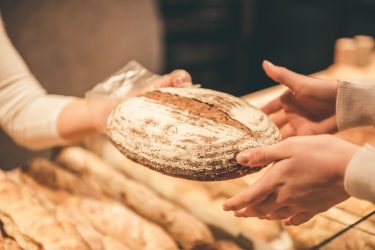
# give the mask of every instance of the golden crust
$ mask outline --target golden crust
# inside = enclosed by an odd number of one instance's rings
[[[4,230],[17,241],[23,249],[61,249],[67,250],[90,249],[77,233],[71,231],[71,227],[62,224],[58,222],[53,213],[44,208],[39,200],[30,192],[26,189],[18,185],[7,177],[3,177],[0,181],[0,218],[4,223]]]

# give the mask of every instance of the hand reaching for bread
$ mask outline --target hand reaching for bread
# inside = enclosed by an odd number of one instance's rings
[[[228,211],[233,211],[237,217],[258,217],[264,219],[282,220],[287,225],[298,225],[307,221],[316,214],[326,210],[349,197],[344,188],[344,177],[347,165],[352,157],[359,147],[355,145],[330,135],[318,135],[314,136],[305,136],[289,138],[277,144],[260,148],[251,149],[244,151],[237,156],[237,162],[250,167],[272,164],[264,175],[256,182],[248,187],[243,191],[225,202],[223,208]]]
[[[137,96],[149,91],[164,87],[171,87],[169,86],[180,87],[192,85],[192,80],[188,72],[181,70],[176,70],[168,74],[161,76],[153,76],[146,80],[145,82],[141,83],[141,87],[136,88],[134,91],[130,90],[125,96],[121,96],[115,99],[103,97],[98,97],[79,99],[77,98],[65,106],[60,113],[58,118],[57,127],[59,135],[66,140],[73,140],[81,138],[84,136],[97,132],[105,133],[105,124],[109,114],[119,103],[132,96]]]
[[[262,109],[279,128],[283,139],[291,136],[302,135],[308,135],[330,133],[337,132],[337,127],[335,113],[335,107],[338,88],[338,84],[336,80],[326,80],[318,79],[303,75],[298,74],[283,67],[277,66],[267,61],[263,61],[263,67],[267,75],[275,81],[289,88],[279,97],[269,103]]]

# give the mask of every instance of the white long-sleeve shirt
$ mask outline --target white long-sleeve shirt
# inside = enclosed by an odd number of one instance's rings
[[[63,144],[64,140],[59,136],[56,125],[58,116],[63,107],[73,99],[69,97],[53,95],[48,95],[43,87],[42,87],[31,73],[26,65],[11,43],[6,33],[0,15],[0,125],[11,138],[20,145],[35,150],[46,148],[56,145]]]
[[[344,130],[349,128],[367,125],[375,125],[375,81],[356,83],[340,82],[337,100],[337,105],[336,109],[337,113],[337,121],[339,130]],[[368,144],[358,150],[351,160],[347,168],[344,182],[346,191],[352,196],[362,199],[365,199],[375,203],[375,148]]]

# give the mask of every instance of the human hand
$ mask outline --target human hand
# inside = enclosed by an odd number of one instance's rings
[[[305,136],[289,138],[274,145],[246,150],[237,155],[237,161],[241,164],[251,167],[264,166],[273,163],[260,179],[240,193],[225,201],[223,207],[227,211],[233,211],[237,217],[258,217],[262,219],[282,220],[287,225],[298,225],[307,221],[315,215],[326,210],[350,197],[344,189],[344,179],[346,168],[352,157],[359,147],[331,135],[317,135],[315,136]]]
[[[175,70],[168,74],[162,75],[154,75],[147,79],[142,83],[138,84],[134,89],[131,89],[127,95],[120,98],[122,100],[126,99],[130,97],[141,95],[147,92],[155,90],[160,88],[167,87],[186,87],[192,85],[192,79],[190,75],[187,71],[179,69],[181,70]]]
[[[110,113],[118,104],[131,97],[138,96],[150,91],[165,87],[183,87],[192,85],[192,79],[190,75],[187,71],[183,70],[176,70],[168,74],[162,75],[164,76],[156,75],[152,76],[144,82],[139,84],[141,85],[134,90],[130,90],[128,94],[119,98],[114,99],[105,97],[93,98],[86,98],[87,107],[90,113],[92,118],[93,126],[97,132],[105,133],[106,122],[107,118]]]
[[[272,79],[288,88],[282,95],[269,103],[262,108],[265,113],[269,115],[270,119],[279,127],[282,139],[292,136],[299,135],[308,135],[330,133],[337,132],[337,127],[335,113],[336,98],[338,89],[338,82],[335,80],[323,80],[295,73],[283,67],[277,66],[267,61],[263,61],[263,67],[267,75]]]

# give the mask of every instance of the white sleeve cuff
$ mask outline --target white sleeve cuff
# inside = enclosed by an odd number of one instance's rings
[[[11,135],[15,141],[21,145],[34,150],[39,150],[58,145],[64,145],[68,143],[59,134],[57,126],[57,122],[59,115],[64,107],[74,99],[73,97],[69,97],[53,95],[44,95],[33,102],[26,108],[22,111],[22,115],[18,116],[16,121],[13,122],[12,134]]]
[[[366,144],[357,151],[351,160],[347,168],[345,175],[344,183],[346,191],[352,196],[361,199],[367,200],[375,203],[375,148],[368,144]]]
[[[337,118],[337,124],[340,131],[351,128],[356,127],[367,125],[371,125],[375,124],[375,80],[366,80],[368,81],[363,80],[356,82],[346,82],[340,81],[339,86],[337,98],[336,110]]]

